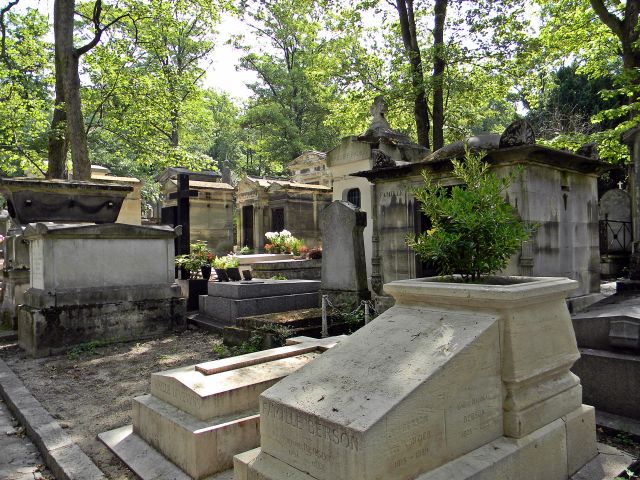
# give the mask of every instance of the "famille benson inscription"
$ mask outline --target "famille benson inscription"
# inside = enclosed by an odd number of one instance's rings
[[[319,438],[323,440],[347,449],[358,451],[359,447],[358,438],[353,434],[342,428],[324,422],[313,416],[303,413],[282,405],[268,401],[263,401],[261,416],[271,418],[280,421],[290,426],[298,429],[308,434]]]

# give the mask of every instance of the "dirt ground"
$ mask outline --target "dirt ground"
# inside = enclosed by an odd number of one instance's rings
[[[20,378],[32,393],[108,477],[113,480],[136,479],[135,475],[97,439],[97,434],[131,423],[131,398],[149,392],[150,373],[216,359],[221,349],[222,342],[220,336],[197,330],[188,330],[182,333],[171,335],[158,339],[102,346],[85,345],[83,349],[71,350],[65,355],[30,360],[15,344],[0,344],[0,356]],[[628,452],[636,459],[640,454],[640,438],[598,428],[598,440],[612,445]]]
[[[187,331],[158,339],[102,346],[86,345],[84,351],[73,350],[65,355],[30,360],[15,344],[0,345],[0,356],[20,378],[31,392],[60,424],[80,447],[111,480],[137,479],[97,438],[97,434],[131,423],[131,398],[148,392],[151,373],[219,358],[212,349],[222,344],[219,336],[200,331]]]

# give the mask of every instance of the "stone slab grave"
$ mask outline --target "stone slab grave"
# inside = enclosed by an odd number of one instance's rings
[[[100,434],[99,438],[134,471],[142,478],[183,478],[204,479],[232,468],[234,455],[255,448],[259,443],[258,397],[265,390],[280,380],[313,360],[340,341],[343,337],[334,337],[318,340],[305,337],[290,339],[290,345],[278,348],[161,372],[152,375],[150,393],[133,399],[133,425]],[[176,466],[166,465],[161,468],[163,476],[158,476],[158,463],[163,457]],[[170,475],[179,469],[182,473],[178,477]]]
[[[252,334],[256,333],[263,337],[263,347],[270,348],[278,344],[277,329],[288,328],[288,334],[293,337],[304,336],[320,339],[322,331],[322,308],[313,308],[291,311],[236,318],[235,326],[225,326],[222,332],[225,345],[239,345],[250,340]],[[328,315],[329,335],[347,334],[352,326],[342,318]]]
[[[581,353],[581,357],[571,370],[583,380],[585,400],[594,405],[598,410],[635,419],[640,421],[640,408],[638,399],[640,398],[640,297],[636,294],[617,293],[572,316],[572,320]]]
[[[578,284],[568,279],[515,277],[513,285],[477,285],[437,282],[432,279],[403,280],[384,285],[386,290],[397,300],[394,306],[320,357],[265,391],[260,397],[261,433],[260,448],[235,457],[235,480],[436,480],[535,478],[549,480],[567,479],[596,455],[594,408],[581,404],[582,393],[579,379],[568,370],[579,356],[564,296]]]
[[[200,296],[199,312],[216,321],[228,325],[234,325],[237,318],[241,317],[308,308],[319,307],[319,296],[320,282],[312,280],[273,280],[266,279],[236,282],[209,282],[207,295]]]
[[[26,291],[24,303],[18,308],[18,328],[19,344],[32,356],[43,356],[63,351],[72,345],[94,340],[121,341],[157,336],[172,330],[185,328],[185,300],[180,297],[180,289],[174,282],[174,239],[177,233],[173,228],[165,226],[139,226],[120,224],[75,224],[33,223],[25,227],[24,237],[29,243],[30,267],[30,288]]]

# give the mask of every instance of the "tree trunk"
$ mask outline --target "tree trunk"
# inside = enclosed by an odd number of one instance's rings
[[[638,22],[640,14],[640,0],[627,0],[624,10],[624,17],[621,19],[609,11],[606,4],[603,0],[590,0],[590,3],[600,20],[617,36],[621,43],[622,58],[625,71],[630,77],[631,82],[636,86],[635,90],[629,100],[630,104],[640,100],[640,76],[637,72],[640,67],[640,47],[638,43],[640,39],[640,34]]]
[[[418,143],[426,148],[430,148],[429,135],[430,125],[429,120],[428,105],[425,92],[423,71],[420,48],[418,44],[414,14],[413,4],[413,0],[396,0],[396,6],[399,16],[402,36],[404,47],[410,62],[413,92],[414,94],[414,116],[417,129]]]
[[[177,108],[176,108],[171,111],[170,116],[171,133],[170,138],[171,145],[174,147],[179,147],[179,114]]]
[[[445,68],[444,35],[444,27],[448,0],[436,0],[434,8],[435,19],[434,22],[434,53],[433,86],[433,147],[434,151],[444,147],[444,92],[443,77]]]
[[[64,85],[62,77],[62,68],[58,65],[61,61],[61,56],[57,45],[55,51],[56,77],[54,110],[49,134],[48,145],[48,163],[47,178],[52,179],[62,179],[66,178],[66,159],[68,147],[66,139],[66,108],[64,102]]]
[[[91,166],[88,153],[86,134],[81,107],[79,67],[79,53],[73,46],[73,36],[75,0],[55,0],[54,7],[54,33],[56,46],[60,53],[60,62],[56,62],[56,68],[61,67],[67,123],[67,140],[72,153],[73,175],[75,180],[90,180],[91,174]]]

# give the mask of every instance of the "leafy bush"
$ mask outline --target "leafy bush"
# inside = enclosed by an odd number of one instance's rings
[[[181,255],[175,257],[175,262],[176,266],[181,267],[193,273],[198,272],[202,266],[211,264],[214,258],[213,254],[208,250],[206,241],[196,241],[190,245],[190,253]]]
[[[432,228],[414,238],[409,238],[408,243],[420,258],[433,263],[438,269],[440,275],[460,274],[465,282],[478,281],[482,277],[496,272],[506,267],[511,256],[531,234],[533,227],[525,225],[517,216],[517,211],[504,200],[503,193],[510,184],[511,177],[499,178],[488,172],[489,165],[482,161],[482,154],[473,154],[467,152],[465,161],[453,161],[453,173],[463,181],[465,185],[453,187],[450,196],[445,188],[432,180],[427,172],[423,172],[425,185],[411,191],[421,205],[421,211],[431,219]]]

